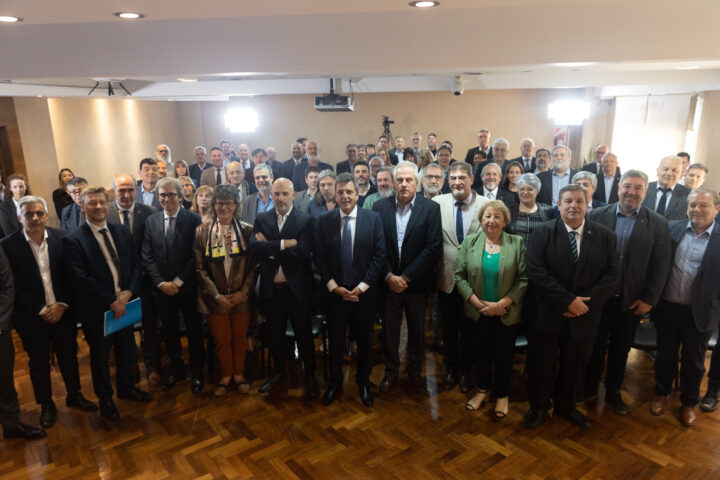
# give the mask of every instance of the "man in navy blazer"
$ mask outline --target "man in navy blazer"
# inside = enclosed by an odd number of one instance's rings
[[[75,289],[74,308],[75,321],[82,323],[86,339],[90,347],[90,363],[94,390],[100,402],[100,414],[111,421],[119,418],[118,410],[112,398],[113,392],[108,358],[111,348],[115,353],[117,398],[146,402],[152,400],[152,396],[134,386],[135,380],[133,370],[135,348],[132,327],[127,327],[111,335],[104,336],[104,319],[106,311],[112,310],[116,319],[126,314],[126,303],[140,292],[141,267],[129,230],[124,226],[107,222],[108,202],[108,192],[102,187],[87,187],[80,196],[87,221],[78,228],[63,238],[63,256],[67,264],[71,281]]]
[[[671,268],[662,297],[653,317],[657,331],[657,343],[658,351],[655,362],[655,396],[650,405],[651,414],[661,415],[668,406],[669,398],[678,369],[678,353],[682,344],[680,360],[681,422],[688,427],[694,424],[696,417],[695,408],[699,400],[699,389],[705,370],[704,363],[708,342],[713,330],[717,329],[720,318],[720,290],[717,285],[720,274],[720,228],[715,220],[720,210],[720,195],[708,187],[698,187],[689,195],[687,214],[690,220],[672,220],[669,227],[672,245]]]
[[[195,163],[189,166],[189,175],[196,183],[196,185],[200,185],[200,181],[203,171],[212,167],[211,163],[208,163],[206,159],[207,149],[202,146],[196,146],[193,150],[195,158]]]
[[[608,152],[602,158],[601,170],[596,174],[597,186],[593,198],[605,204],[610,204],[618,201],[618,187],[621,176],[618,166],[618,162],[617,157],[614,153]]]
[[[410,382],[418,392],[425,392],[425,380],[421,375],[421,369],[424,359],[425,327],[425,313],[428,296],[434,289],[435,267],[442,244],[440,205],[416,193],[419,179],[417,167],[413,162],[402,161],[398,164],[394,172],[395,195],[380,200],[373,205],[373,210],[380,214],[384,231],[386,258],[383,274],[384,285],[383,350],[386,367],[384,377],[379,386],[379,392],[388,393],[397,385],[400,365],[399,349],[403,310],[406,317],[408,332],[407,350],[408,354],[407,371]]]
[[[286,326],[290,320],[304,365],[306,379],[305,392],[307,397],[312,398],[319,396],[319,388],[314,375],[315,369],[314,347],[310,320],[311,300],[314,290],[314,280],[312,270],[312,254],[314,238],[314,218],[293,206],[294,193],[291,180],[280,178],[273,183],[271,191],[274,209],[256,214],[249,250],[260,262],[260,296],[263,300],[266,322],[263,334],[273,356],[276,373],[258,389],[260,393],[267,393],[286,381]]]
[[[570,168],[570,164],[572,153],[570,149],[563,145],[556,145],[551,152],[552,168],[536,175],[541,182],[541,188],[535,200],[539,203],[544,203],[553,207],[557,206],[557,201],[560,189],[566,185],[570,184],[577,171]]]
[[[163,327],[162,331],[166,350],[171,362],[171,367],[164,380],[161,388],[167,391],[186,378],[180,339],[179,319],[181,313],[187,330],[191,373],[192,371],[191,391],[198,394],[203,388],[204,343],[200,317],[197,311],[197,282],[193,246],[196,228],[202,223],[199,215],[180,207],[180,200],[182,196],[182,184],[178,179],[166,177],[157,182],[156,192],[163,210],[152,214],[145,222],[145,236],[142,248],[142,258],[143,264],[153,286],[153,292]]]
[[[334,171],[334,168],[330,164],[320,161],[319,156],[320,148],[318,143],[314,141],[309,141],[306,148],[307,158],[305,159],[294,167],[292,179],[295,191],[301,191],[307,189],[308,187],[305,181],[305,171],[308,166],[314,166],[319,167],[321,171],[328,170]]]
[[[372,335],[377,306],[377,283],[384,271],[385,263],[385,242],[380,215],[373,211],[357,207],[357,184],[352,175],[344,173],[337,176],[336,184],[336,201],[340,208],[327,213],[317,220],[315,251],[315,262],[320,272],[322,285],[330,291],[329,314],[330,365],[331,369],[330,384],[322,399],[324,405],[330,405],[342,389],[343,377],[342,369],[344,347],[348,322],[355,337],[358,349],[356,381],[363,404],[368,407],[373,406],[374,398],[370,388],[369,376],[372,369]]]
[[[3,239],[0,243],[9,260],[15,282],[15,301],[13,315],[13,323],[22,340],[24,348],[29,357],[30,376],[36,401],[41,407],[40,423],[45,429],[50,427],[57,421],[57,410],[52,398],[50,371],[50,359],[51,345],[58,359],[58,364],[67,390],[66,405],[86,411],[96,411],[98,406],[82,397],[77,357],[76,329],[71,315],[67,310],[72,302],[72,292],[62,254],[62,239],[66,231],[47,227],[47,206],[43,198],[25,195],[19,202],[19,218],[23,229]]]
[[[61,223],[61,228],[68,231],[72,231],[84,223],[84,215],[81,209],[81,192],[88,184],[87,180],[81,177],[75,177],[67,182],[67,188],[74,202],[73,204],[68,205],[62,210],[60,219]]]

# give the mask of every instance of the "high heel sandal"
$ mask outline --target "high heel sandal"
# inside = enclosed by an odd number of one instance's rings
[[[489,392],[488,390],[483,391],[479,389],[476,394],[467,402],[465,406],[467,411],[474,411],[479,409],[483,407]]]
[[[499,419],[505,418],[508,413],[508,409],[509,403],[507,395],[506,397],[496,399],[495,412],[495,417]]]

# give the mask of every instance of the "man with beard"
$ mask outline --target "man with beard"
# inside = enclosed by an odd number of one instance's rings
[[[301,143],[296,142],[291,145],[291,156],[289,159],[282,163],[281,176],[290,180],[292,180],[295,167],[301,163],[305,154],[305,150]]]
[[[437,149],[437,135],[433,132],[429,133],[427,138],[428,150],[435,156]]]
[[[660,164],[657,170],[657,181],[649,183],[648,192],[645,198],[643,205],[670,220],[674,220],[687,219],[688,196],[690,192],[688,188],[678,183],[681,175],[682,165],[682,159],[676,156],[667,156],[661,160]]]
[[[230,162],[235,161],[239,161],[233,149],[232,144],[229,140],[222,140],[220,143],[220,147],[222,150],[223,166],[227,166]]]
[[[553,148],[551,154],[553,171],[547,171],[537,174],[538,178],[541,182],[541,189],[537,197],[537,202],[547,204],[556,207],[558,203],[559,190],[571,183],[571,178],[578,172],[569,168],[572,155],[571,149],[563,145],[558,145]]]
[[[308,187],[307,189],[296,193],[293,203],[294,207],[302,212],[307,213],[309,204],[314,200],[317,189],[317,180],[320,172],[319,168],[310,166],[306,168],[305,175],[305,180]]]
[[[318,188],[313,199],[309,204],[307,208],[307,213],[316,219],[328,212],[338,208],[335,196],[335,185],[336,175],[331,169],[320,171],[317,177],[317,182]]]
[[[426,166],[423,172],[422,179],[422,190],[426,198],[431,199],[440,194],[445,178],[445,173],[439,165],[434,163]]]
[[[378,190],[370,183],[369,167],[367,162],[358,160],[353,167],[353,175],[358,185],[358,206],[362,207],[366,198]]]
[[[156,147],[156,161],[161,161],[165,163],[166,169],[170,168],[172,172],[173,163],[171,157],[171,152],[170,147],[164,144],[161,144]]]
[[[478,147],[470,148],[467,153],[465,158],[465,162],[472,166],[474,161],[474,156],[478,151],[482,151],[485,153],[487,160],[492,161],[493,157],[493,151],[490,146],[490,142],[491,134],[488,129],[481,129],[477,135]]]
[[[320,154],[320,148],[318,143],[314,141],[307,142],[306,151],[307,159],[295,166],[292,179],[295,191],[298,192],[307,188],[307,185],[305,181],[305,169],[309,166],[319,167],[321,171],[334,169],[330,164],[320,161],[319,152]]]
[[[233,161],[228,164],[226,172],[228,181],[229,184],[237,188],[238,192],[240,205],[242,205],[244,199],[250,195],[257,192],[257,187],[246,180],[246,172],[238,161]]]
[[[384,166],[377,169],[375,177],[378,191],[370,195],[366,198],[363,204],[363,208],[368,209],[372,209],[373,204],[378,200],[388,197],[395,193],[394,191],[393,176],[393,167]]]
[[[534,172],[525,172],[528,173],[533,173],[537,174],[542,172],[548,170],[550,166],[550,150],[544,148],[536,149],[536,167]]]
[[[443,250],[442,263],[437,272],[438,295],[443,337],[443,357],[446,371],[442,383],[443,388],[447,390],[452,389],[459,379],[461,392],[468,393],[475,385],[470,371],[475,362],[472,345],[467,335],[462,335],[462,331],[467,331],[467,322],[473,322],[464,315],[464,301],[456,288],[454,275],[458,250],[464,238],[480,230],[479,211],[488,200],[472,191],[471,187],[473,183],[472,168],[468,163],[458,162],[450,166],[448,176],[451,193],[436,196],[433,200],[440,205]],[[461,345],[458,338],[462,339]]]
[[[358,149],[357,145],[351,143],[346,145],[346,151],[347,159],[340,162],[336,165],[336,174],[345,173],[352,173],[354,165],[358,160]]]
[[[246,197],[242,204],[241,219],[247,223],[253,224],[258,213],[273,210],[274,208],[273,200],[270,194],[272,183],[274,179],[272,171],[270,167],[264,164],[260,164],[255,167],[253,172],[256,187],[258,191],[255,193]]]

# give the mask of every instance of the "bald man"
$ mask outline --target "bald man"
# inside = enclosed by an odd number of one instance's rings
[[[678,220],[687,219],[688,203],[687,199],[690,192],[690,189],[678,183],[681,177],[682,167],[682,159],[674,155],[663,157],[657,169],[657,176],[658,180],[649,183],[647,194],[643,203],[644,206],[663,216],[668,220]]]
[[[292,325],[299,351],[302,357],[306,375],[305,393],[310,399],[319,395],[318,383],[314,375],[315,366],[314,347],[310,322],[311,302],[314,290],[314,281],[311,265],[311,255],[314,239],[314,218],[293,206],[294,192],[292,181],[282,178],[274,181],[271,192],[274,208],[256,215],[250,245],[250,252],[260,260],[260,296],[267,323],[264,332],[265,339],[273,356],[275,369],[274,375],[259,388],[259,393],[270,392],[286,382],[286,350],[285,346],[286,328],[289,319]]]

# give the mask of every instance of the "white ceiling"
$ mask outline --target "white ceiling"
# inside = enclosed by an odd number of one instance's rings
[[[201,2],[179,2],[175,0],[63,0],[2,0],[0,14],[24,18],[19,24],[0,24],[0,96],[86,96],[98,77],[119,79],[138,98],[193,100],[224,99],[234,95],[322,93],[328,90],[329,78],[343,79],[338,89],[358,92],[449,90],[452,76],[465,74],[465,89],[596,87],[596,93],[631,91],[663,92],[720,89],[720,42],[715,37],[720,20],[720,0],[673,1],[669,0],[445,0],[434,9],[415,9],[402,0],[368,0],[361,2],[330,0],[205,0]],[[138,11],[147,17],[129,22],[111,15],[118,11]],[[177,78],[199,78],[198,83],[178,83]],[[93,95],[107,96],[105,83]],[[678,70],[685,66],[701,67],[696,70]]]

